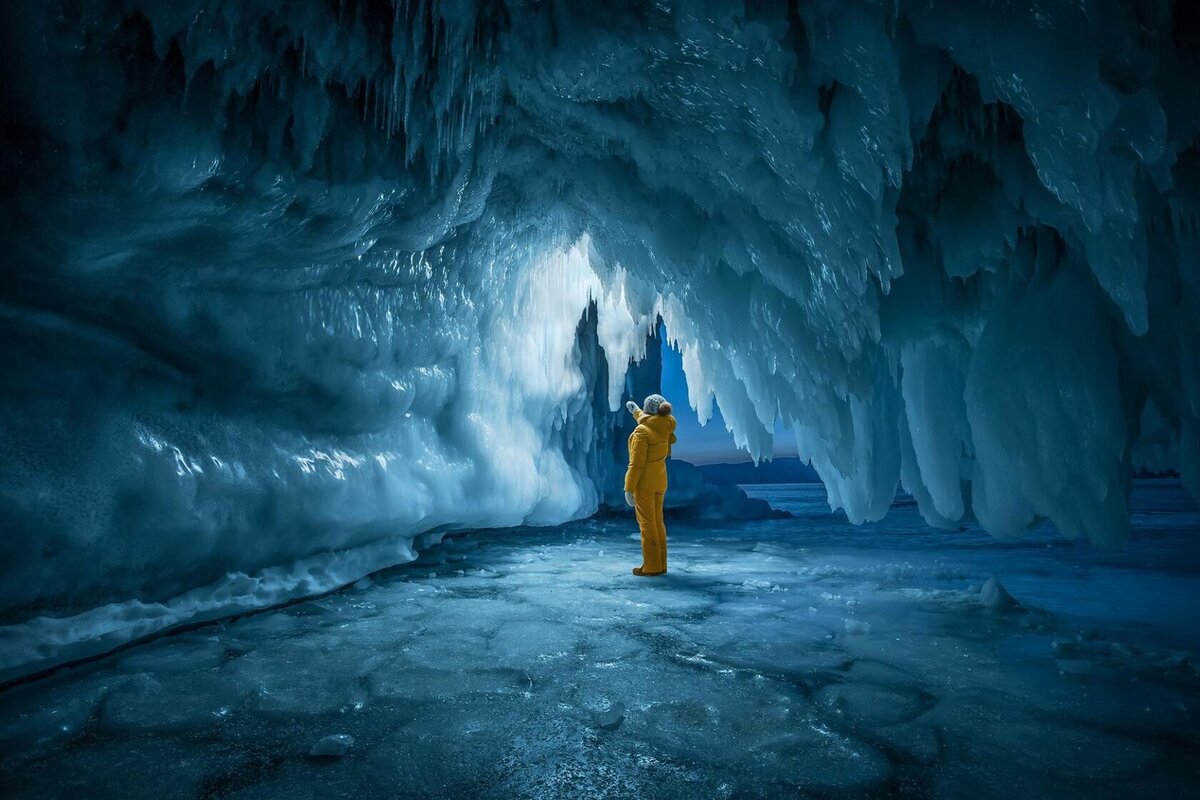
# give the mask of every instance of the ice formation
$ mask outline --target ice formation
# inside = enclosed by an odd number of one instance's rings
[[[302,559],[341,553],[361,572],[403,554],[413,536],[459,527],[557,523],[592,513],[603,500],[619,440],[617,410],[660,317],[682,352],[693,404],[705,416],[715,400],[742,447],[769,455],[774,421],[782,417],[827,485],[830,503],[856,521],[881,518],[901,482],[930,522],[948,526],[973,516],[995,535],[1012,535],[1047,517],[1066,535],[1114,544],[1127,536],[1129,476],[1137,466],[1178,467],[1193,495],[1200,494],[1200,378],[1198,13],[1184,0],[981,0],[593,3],[348,0],[48,3],[7,3],[2,15],[4,209],[1,307],[6,363],[0,406],[4,519],[0,608],[10,636],[81,612],[173,603],[204,586],[247,600],[356,580],[335,564],[295,576]]]

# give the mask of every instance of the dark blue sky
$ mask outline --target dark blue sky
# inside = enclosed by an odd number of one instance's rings
[[[713,463],[749,461],[749,455],[735,446],[732,435],[727,429],[719,408],[714,403],[714,416],[702,427],[695,412],[688,403],[687,385],[680,353],[666,343],[666,335],[662,336],[662,394],[672,403],[673,411],[678,423],[677,434],[679,441],[673,449],[672,457],[696,463]],[[787,429],[777,420],[775,430],[775,457],[796,457],[795,440]]]

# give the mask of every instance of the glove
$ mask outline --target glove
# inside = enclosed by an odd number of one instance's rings
[[[637,403],[631,400],[626,403],[626,408],[631,414],[636,416],[637,412],[640,408]]]
[[[626,502],[629,507],[634,507],[634,496],[632,492],[627,491],[624,493]]]

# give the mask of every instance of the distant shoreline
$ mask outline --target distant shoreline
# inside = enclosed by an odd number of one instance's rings
[[[793,483],[822,483],[815,470],[806,462],[794,457],[785,457],[761,462],[757,465],[752,461],[744,461],[728,463],[714,463],[692,464],[710,480],[720,483],[751,484]],[[1142,469],[1134,473],[1133,478],[1137,480],[1180,480],[1180,474],[1174,470],[1155,472]]]

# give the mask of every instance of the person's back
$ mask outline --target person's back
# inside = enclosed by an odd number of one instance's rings
[[[665,463],[675,438],[676,420],[669,413],[651,416],[638,409],[638,425],[630,436],[637,439],[631,446],[637,448],[644,448],[644,463],[643,472],[638,482],[641,489],[658,492],[666,492],[667,480]]]
[[[666,461],[676,440],[674,433],[676,425],[669,403],[659,395],[649,395],[640,409],[632,400],[626,405],[638,424],[628,440],[629,462],[625,478],[626,503],[634,507],[641,532],[643,556],[643,566],[633,569],[633,574],[641,576],[659,575],[666,572],[666,531],[663,516],[663,503],[667,485]]]

